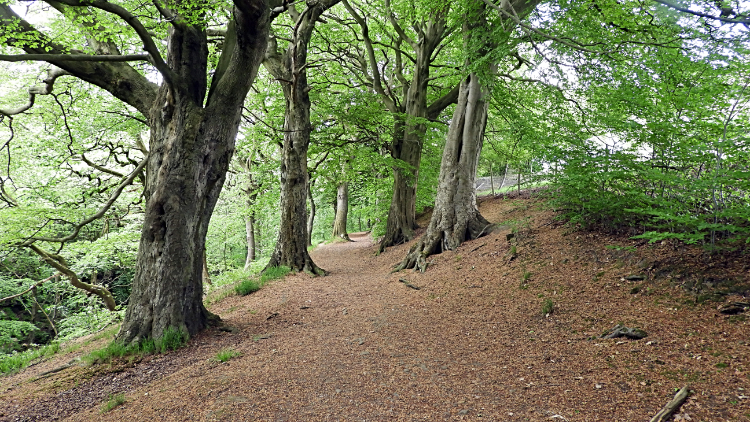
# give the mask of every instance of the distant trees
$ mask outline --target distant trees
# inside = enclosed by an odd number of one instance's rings
[[[574,224],[603,226],[651,241],[671,238],[717,248],[748,239],[748,199],[747,86],[746,33],[734,28],[747,20],[737,5],[726,11],[708,3],[691,8],[671,2],[599,1],[595,4],[479,1],[433,2],[334,0],[302,3],[244,0],[199,6],[182,2],[140,4],[136,16],[129,1],[46,1],[49,25],[23,18],[16,2],[0,6],[4,66],[0,76],[3,86],[0,197],[0,291],[14,296],[58,272],[111,308],[128,303],[119,340],[130,343],[161,335],[169,327],[195,334],[212,318],[203,303],[203,266],[214,275],[267,264],[321,275],[307,248],[331,236],[347,238],[349,229],[372,229],[381,249],[413,239],[417,209],[435,204],[429,226],[398,267],[426,269],[427,257],[487,233],[492,228],[476,209],[474,179],[481,159],[488,167],[534,165],[554,193],[553,203]],[[40,312],[61,304],[47,289],[50,279],[11,302],[17,311],[33,314],[28,323],[58,328],[59,312],[43,324]],[[19,322],[13,336],[30,336],[33,328]],[[33,80],[43,73],[42,86]]]

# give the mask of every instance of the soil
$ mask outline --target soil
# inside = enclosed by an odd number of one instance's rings
[[[750,421],[750,333],[747,314],[724,315],[717,309],[724,303],[746,301],[750,290],[747,251],[711,255],[697,248],[667,242],[651,245],[607,233],[573,230],[560,223],[540,199],[516,195],[482,199],[480,210],[489,221],[500,223],[497,231],[432,258],[426,273],[389,271],[405,256],[410,244],[398,246],[376,255],[377,247],[366,233],[351,234],[352,241],[320,246],[311,255],[329,276],[290,275],[246,297],[231,296],[211,306],[231,330],[211,329],[195,336],[184,349],[135,361],[85,367],[74,359],[102,341],[32,366],[14,375],[0,378],[0,421],[381,421],[647,421],[672,399],[677,389],[689,384],[693,392],[672,420],[701,421]],[[645,339],[601,338],[618,324],[647,333]],[[125,394],[126,403],[102,414],[102,407],[116,392]],[[222,364],[215,355],[226,348],[242,354]],[[44,373],[74,363],[55,373]],[[419,223],[427,226],[427,215]]]

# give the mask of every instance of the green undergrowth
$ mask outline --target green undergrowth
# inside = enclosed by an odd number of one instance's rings
[[[278,267],[272,267],[268,268],[258,277],[249,278],[239,283],[235,288],[236,294],[244,296],[257,291],[270,281],[282,278],[290,272],[290,268],[285,266],[280,266]]]
[[[90,365],[101,363],[108,363],[115,359],[119,359],[127,357],[136,357],[159,353],[165,353],[169,351],[178,349],[186,345],[190,337],[187,332],[170,327],[164,332],[163,336],[157,339],[146,339],[136,344],[132,344],[126,345],[116,340],[111,342],[103,348],[95,350],[82,358],[83,361]]]
[[[13,373],[28,366],[32,362],[38,359],[42,359],[53,355],[60,350],[60,342],[54,342],[47,345],[33,349],[29,349],[24,352],[0,355],[0,374],[8,374]]]
[[[43,360],[59,353],[63,354],[75,352],[95,341],[105,338],[113,338],[119,329],[119,324],[115,324],[109,328],[103,329],[84,340],[74,342],[70,342],[63,340],[56,340],[46,345],[36,348],[28,349],[22,352],[7,354],[0,354],[0,375],[15,373],[20,370],[25,368],[37,360]]]
[[[216,358],[215,356],[216,361],[224,363],[236,357],[242,356],[241,352],[229,348],[223,349],[217,353]]]

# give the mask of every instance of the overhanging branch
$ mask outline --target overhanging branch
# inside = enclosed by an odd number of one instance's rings
[[[13,109],[0,109],[0,115],[11,116],[22,113],[31,108],[34,104],[36,95],[48,95],[52,92],[56,79],[61,76],[70,75],[70,73],[64,70],[57,68],[51,68],[47,70],[48,76],[44,81],[46,85],[40,86],[34,86],[29,89],[29,100],[27,104]]]
[[[80,222],[76,225],[72,233],[66,236],[57,238],[43,237],[30,237],[19,246],[32,247],[34,242],[39,241],[54,243],[64,243],[75,239],[83,227],[102,217],[111,207],[121,194],[126,187],[133,183],[134,179],[138,176],[145,167],[148,161],[148,157],[145,157],[133,171],[116,189],[112,194],[109,199],[96,213]]]
[[[99,55],[77,54],[20,54],[18,55],[0,55],[0,61],[16,62],[27,61],[86,61],[109,62],[146,61],[150,60],[149,54],[114,55]]]

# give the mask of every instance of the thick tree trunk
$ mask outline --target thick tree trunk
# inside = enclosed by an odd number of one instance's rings
[[[488,233],[491,225],[479,212],[476,205],[475,186],[475,176],[486,124],[489,98],[489,92],[480,85],[476,74],[472,74],[462,82],[458,101],[448,134],[442,160],[437,198],[430,223],[425,234],[416,245],[412,247],[402,262],[397,266],[397,270],[413,268],[423,271],[427,268],[426,257],[447,250],[453,250],[466,240],[477,238]]]
[[[148,338],[160,338],[168,328],[176,329],[192,335],[206,327],[211,316],[202,303],[202,258],[208,224],[223,185],[233,152],[241,114],[241,106],[260,65],[267,41],[270,13],[265,0],[253,2],[237,1],[226,44],[207,99],[207,41],[204,29],[187,25],[175,25],[170,31],[168,49],[168,66],[173,72],[171,84],[162,84],[150,114],[151,135],[145,189],[146,206],[135,272],[128,308],[117,339],[127,344],[138,342]]]
[[[343,239],[347,241],[351,241],[348,235],[347,225],[348,213],[348,182],[345,182],[338,185],[337,190],[337,196],[336,211],[333,229],[332,237]]]
[[[307,224],[307,247],[312,246],[312,238],[314,225],[314,221],[316,212],[316,206],[313,195],[313,190],[314,180],[310,180],[308,184],[307,195],[310,205],[310,211],[308,215]]]
[[[255,230],[255,218],[254,213],[249,214],[251,215],[245,217],[247,250],[246,261],[244,268],[246,270],[250,267],[251,263],[256,260],[256,253]]]
[[[212,283],[209,272],[208,273],[207,262],[207,252],[204,244],[202,262],[202,280],[204,285],[207,284],[212,285]]]

